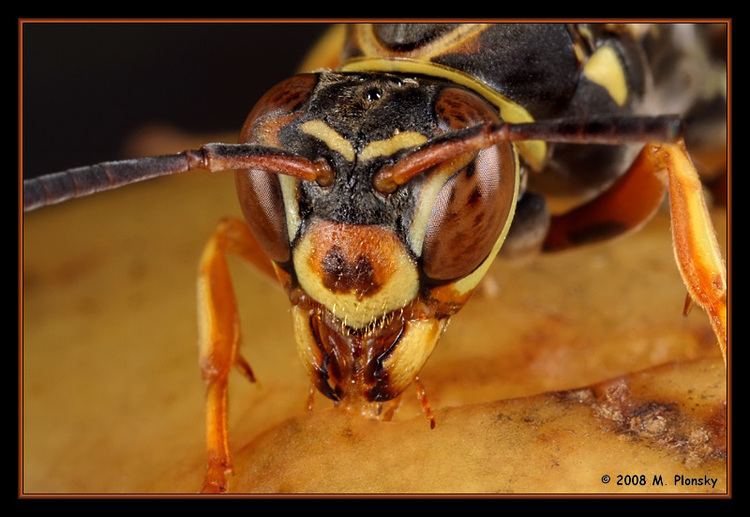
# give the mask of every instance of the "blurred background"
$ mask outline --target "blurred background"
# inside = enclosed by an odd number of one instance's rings
[[[326,24],[224,24],[26,23],[23,30],[23,149],[26,178],[88,164],[127,157],[126,141],[144,126],[168,125],[190,134],[216,134],[238,132],[248,112],[261,95],[277,82],[293,74],[309,49],[326,28]]]

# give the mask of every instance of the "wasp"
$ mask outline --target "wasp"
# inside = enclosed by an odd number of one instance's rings
[[[617,237],[638,229],[657,211],[668,189],[676,259],[691,300],[705,310],[724,355],[726,348],[726,278],[703,198],[702,187],[691,154],[705,168],[727,167],[714,160],[725,144],[721,134],[708,133],[703,117],[709,83],[679,92],[671,81],[676,62],[698,58],[680,46],[680,29],[670,25],[554,24],[368,24],[335,27],[313,51],[300,73],[279,83],[258,100],[243,123],[238,144],[217,143],[176,154],[86,166],[24,181],[25,211],[143,180],[198,169],[213,171],[236,170],[236,188],[244,219],[222,219],[203,251],[198,272],[198,309],[201,371],[206,384],[208,462],[203,491],[224,492],[231,463],[227,434],[227,391],[229,371],[236,367],[253,379],[252,368],[239,352],[239,313],[225,257],[237,255],[280,284],[288,295],[297,350],[316,390],[340,406],[373,418],[388,418],[388,406],[415,383],[432,427],[436,424],[417,376],[452,318],[468,301],[497,255],[519,256],[558,251]],[[697,30],[696,41],[708,40],[711,35]],[[561,198],[567,203],[563,210],[551,210]]]

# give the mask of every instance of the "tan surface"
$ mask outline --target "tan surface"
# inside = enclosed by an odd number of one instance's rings
[[[421,375],[436,414],[437,429],[430,431],[410,388],[392,424],[350,419],[318,394],[313,414],[305,414],[308,381],[295,352],[288,301],[282,291],[237,261],[231,262],[243,318],[244,351],[261,383],[254,387],[234,373],[231,382],[230,445],[236,456],[237,475],[230,481],[230,491],[432,491],[509,492],[658,490],[654,487],[615,487],[615,474],[663,474],[666,491],[712,491],[703,487],[672,486],[674,474],[720,477],[715,491],[725,492],[724,368],[705,315],[696,309],[684,320],[680,313],[685,292],[673,260],[666,217],[660,216],[641,233],[612,243],[539,259],[526,265],[497,261],[484,288],[455,318]],[[23,482],[25,492],[193,492],[199,488],[203,473],[203,390],[197,364],[195,272],[202,247],[221,215],[239,215],[231,175],[196,174],[154,181],[33,213],[25,217],[24,406]],[[629,384],[563,395],[539,394],[585,386],[668,363],[629,380]],[[725,246],[725,213],[717,210],[714,219]],[[607,472],[614,480],[604,487],[599,479]]]

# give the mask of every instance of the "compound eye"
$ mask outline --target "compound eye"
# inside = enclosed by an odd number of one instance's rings
[[[245,217],[256,239],[270,258],[279,263],[287,262],[290,258],[290,247],[287,229],[285,208],[278,174],[253,169],[236,172],[236,184],[240,204]],[[280,136],[281,131],[301,116],[304,107],[317,83],[317,74],[301,74],[280,82],[262,97],[248,115],[240,135],[240,142],[257,144],[284,149],[284,144]]]
[[[300,117],[317,83],[318,78],[317,74],[300,74],[287,79],[277,84],[261,97],[250,112],[246,119],[240,134],[240,143],[255,143],[275,147],[285,148],[278,132]]]
[[[242,210],[254,236],[268,256],[273,260],[280,263],[286,263],[290,257],[290,247],[288,238],[284,204],[278,175],[261,170],[249,170],[236,173],[236,186]]]
[[[458,279],[467,276],[487,258],[500,236],[510,213],[516,181],[513,151],[509,143],[481,150],[474,161],[447,181],[437,195],[429,218],[422,251],[424,273],[431,279],[443,281]]]
[[[515,156],[512,144],[505,142],[479,152],[474,160],[455,174],[442,186],[434,200],[426,229],[422,251],[424,273],[431,279],[441,281],[455,280],[467,276],[488,257],[499,238],[510,216],[516,184]],[[437,114],[446,130],[454,130],[489,121],[500,121],[496,110],[481,98],[470,92],[456,88],[447,88],[440,95],[435,104]]]

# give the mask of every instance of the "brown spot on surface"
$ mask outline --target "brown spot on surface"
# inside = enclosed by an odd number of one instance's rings
[[[45,271],[38,271],[32,266],[27,266],[24,271],[24,290],[32,289],[39,285],[44,285],[48,287],[53,284],[56,287],[67,285],[73,285],[105,264],[108,257],[103,251],[92,252],[78,254],[70,258],[66,258]]]
[[[148,263],[142,260],[138,259],[132,261],[129,265],[127,273],[129,278],[134,281],[139,281],[143,279],[146,275],[149,268]]]
[[[654,400],[642,400],[632,395],[627,380],[621,378],[596,385],[589,389],[574,390],[557,394],[562,400],[589,405],[598,417],[613,431],[636,440],[645,440],[666,449],[671,449],[681,454],[684,464],[689,467],[696,467],[712,459],[722,459],[726,457],[726,444],[725,407],[723,403],[713,411],[707,419],[703,420],[689,416],[679,404]]]

